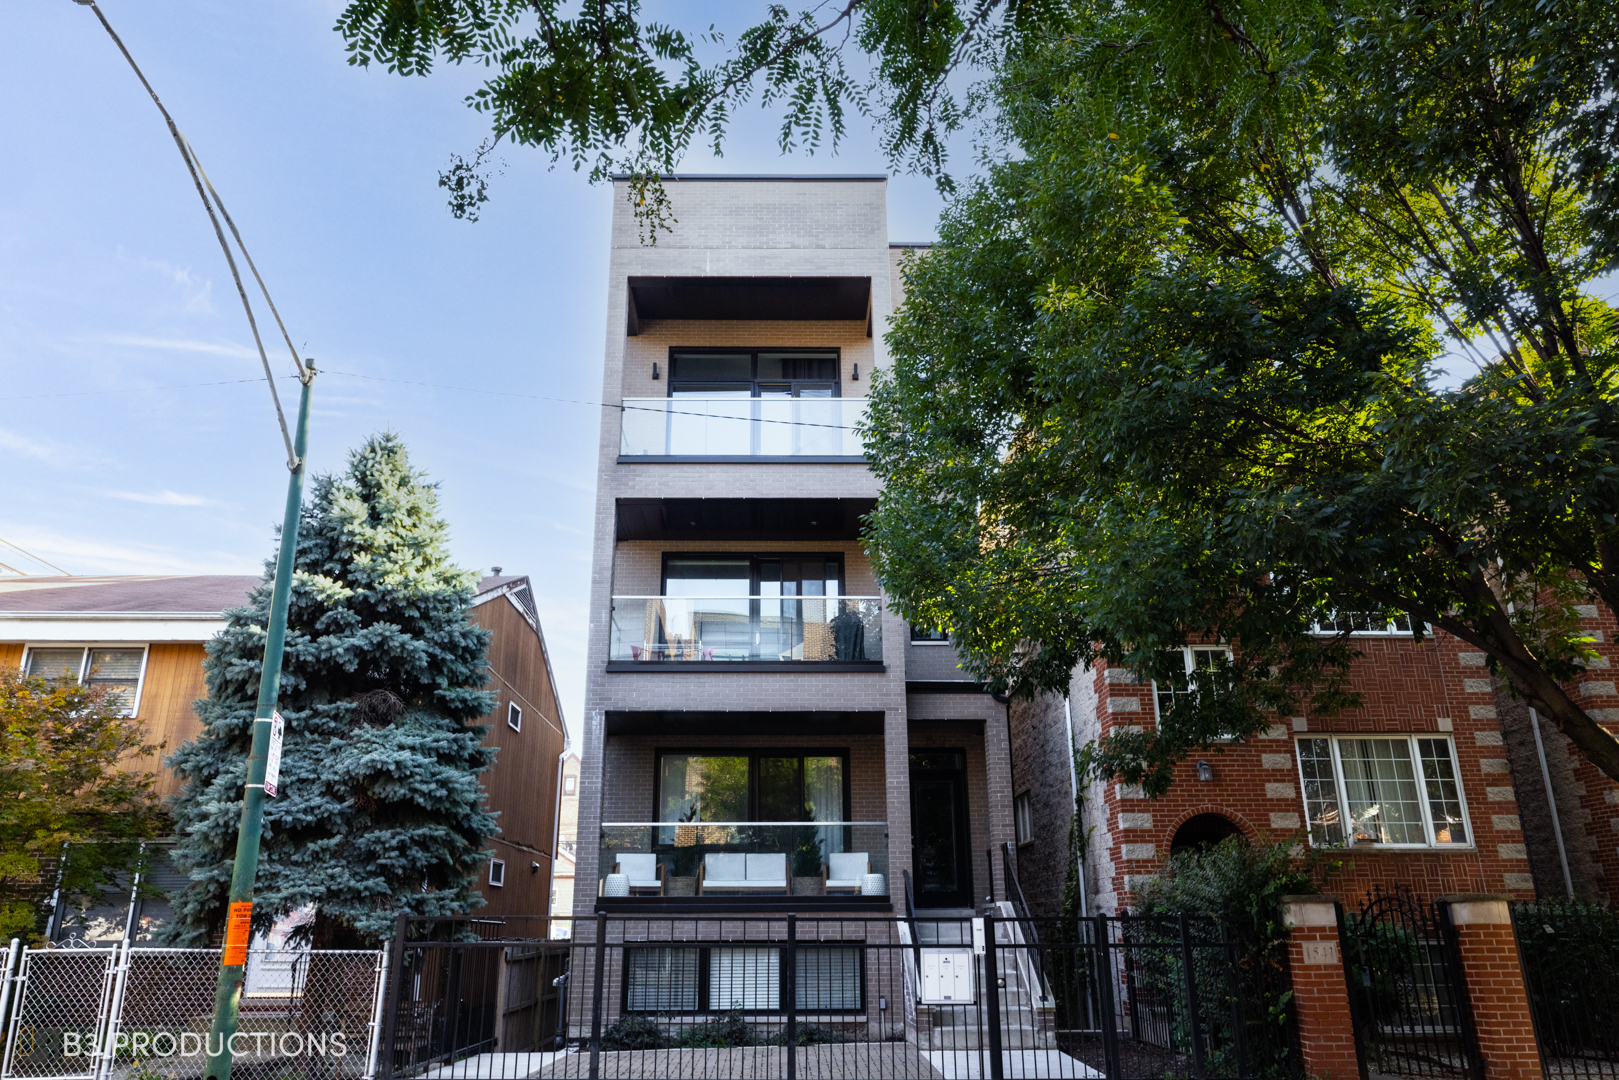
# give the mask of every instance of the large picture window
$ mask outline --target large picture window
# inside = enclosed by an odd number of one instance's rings
[[[1348,843],[1403,847],[1464,845],[1470,843],[1465,806],[1452,744],[1449,738],[1423,735],[1390,736],[1318,736],[1298,739],[1297,748],[1306,819],[1313,846],[1340,847]]]
[[[124,715],[132,716],[136,714],[147,652],[145,646],[125,647],[74,646],[70,647],[32,647],[28,649],[24,665],[25,673],[31,677],[70,678],[87,685],[105,687],[112,701],[120,706]]]
[[[797,752],[771,751],[729,752],[704,750],[700,751],[663,751],[658,754],[657,821],[674,823],[729,822],[835,822],[845,820],[848,792],[847,751],[835,750]]]
[[[633,947],[625,950],[624,1009],[629,1012],[688,1013],[732,1011],[763,1013],[782,1011],[786,991],[782,948],[772,943],[742,946],[686,947]],[[849,1013],[863,1010],[863,951],[857,946],[798,945],[796,956],[796,1007],[800,1012]]]
[[[703,446],[708,454],[751,456],[847,455],[844,436],[847,420],[839,403],[841,359],[837,350],[671,349],[668,397],[672,399],[667,434],[667,448]]]

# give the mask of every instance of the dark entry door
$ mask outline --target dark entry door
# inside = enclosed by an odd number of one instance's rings
[[[913,879],[917,907],[972,907],[971,864],[964,751],[912,751],[911,768]]]

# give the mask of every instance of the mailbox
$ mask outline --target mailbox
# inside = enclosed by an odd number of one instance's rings
[[[971,948],[923,948],[921,952],[921,1003],[929,1005],[968,1004],[976,1001],[973,954]]]

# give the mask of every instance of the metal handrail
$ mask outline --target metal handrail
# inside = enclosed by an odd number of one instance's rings
[[[827,601],[881,601],[883,597],[876,595],[848,595],[840,594],[818,595],[813,594],[779,595],[740,594],[707,596],[677,595],[670,594],[614,594],[612,600],[750,600],[792,601],[820,600]]]
[[[1039,936],[1013,864],[1011,843],[1002,843],[1003,871],[1006,883],[1006,891],[1019,923],[1027,937],[1027,943],[1038,977],[1044,982],[1043,966]]]

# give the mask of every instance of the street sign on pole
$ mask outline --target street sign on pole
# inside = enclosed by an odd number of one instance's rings
[[[272,731],[278,730],[280,718],[276,710],[301,512],[301,500],[307,464],[307,437],[314,366],[309,363],[302,387],[295,439],[295,466],[291,471],[269,615],[264,659],[230,890],[226,934],[216,990],[215,1015],[206,1046],[208,1080],[228,1080],[233,1056],[231,1038],[236,1032],[251,933],[253,893],[258,861],[266,785],[272,751]],[[279,773],[279,738],[275,745]]]

